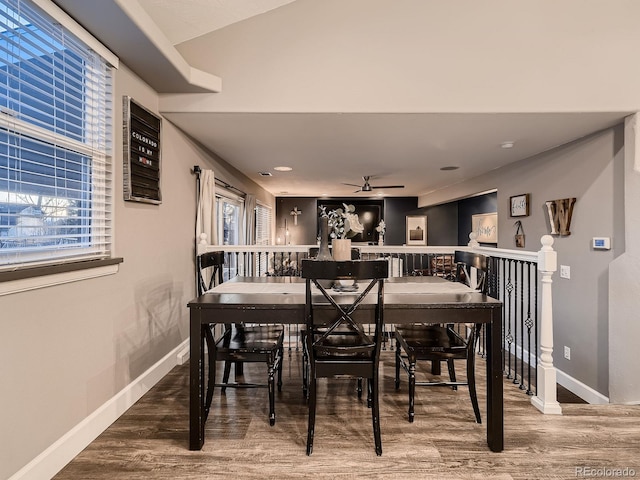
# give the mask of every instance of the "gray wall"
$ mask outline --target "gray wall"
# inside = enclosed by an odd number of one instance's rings
[[[195,295],[193,258],[195,201],[195,178],[190,172],[193,165],[214,169],[218,176],[273,205],[273,197],[196,145],[168,122],[163,122],[162,145],[162,180],[163,204],[156,206],[122,201],[122,95],[130,95],[147,108],[157,112],[158,95],[121,65],[116,80],[114,123],[114,223],[116,255],[125,257],[118,273],[110,276],[39,289],[0,297],[2,332],[0,336],[0,383],[2,387],[0,415],[0,479],[8,478],[42,452],[181,343],[189,337],[187,302]]]
[[[623,127],[612,128],[455,186],[431,196],[420,197],[419,204],[425,206],[493,189],[498,191],[498,248],[515,249],[513,218],[509,217],[509,196],[531,193],[531,215],[521,219],[526,237],[526,250],[535,251],[540,249],[540,236],[551,233],[544,201],[572,197],[577,197],[569,236],[562,237],[556,236],[553,247],[558,253],[558,264],[571,266],[571,279],[561,279],[557,273],[553,276],[554,352],[554,363],[560,370],[605,396],[609,395],[608,330],[608,270],[610,262],[624,251],[623,192],[624,138]],[[611,251],[594,251],[591,247],[591,239],[596,236],[612,237]],[[564,345],[571,347],[571,360],[564,360],[562,353]]]

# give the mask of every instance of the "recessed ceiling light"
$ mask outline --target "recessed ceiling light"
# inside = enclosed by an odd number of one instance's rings
[[[269,172],[259,172],[259,175],[265,177],[269,177],[273,175]]]
[[[287,172],[292,170],[292,167],[284,166],[276,166],[278,167],[274,167],[274,170],[283,172]]]
[[[506,149],[512,148],[513,147],[515,142],[511,141],[506,141],[502,143],[501,144],[501,148]]]
[[[459,169],[461,167],[455,166],[447,166],[439,168],[441,169],[439,170],[443,171],[450,171]]]

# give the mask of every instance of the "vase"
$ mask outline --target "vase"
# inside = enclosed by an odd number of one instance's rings
[[[384,244],[384,236],[381,232],[379,235],[378,244],[379,246],[383,246]]]
[[[351,260],[351,239],[333,239],[332,244],[332,253],[334,261],[346,261]]]
[[[334,260],[329,249],[329,242],[328,221],[328,217],[320,217],[320,244],[318,254],[316,258],[318,260]]]

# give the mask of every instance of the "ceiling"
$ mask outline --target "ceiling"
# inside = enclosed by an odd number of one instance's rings
[[[162,112],[165,117],[197,141],[276,196],[368,196],[378,194],[397,196],[421,196],[485,173],[515,161],[521,160],[619,123],[629,112],[556,113],[261,113],[210,113]],[[294,0],[138,0],[138,5],[145,10],[154,25],[144,38],[133,38],[115,28],[146,28],[139,18],[123,21],[122,10],[136,4],[130,0],[103,0],[99,4],[77,0],[55,0],[58,4],[86,27],[159,92],[178,93],[204,91],[189,83],[189,75],[171,69],[176,51],[172,51],[174,45],[279,7],[285,7]],[[354,194],[357,188],[343,183],[360,185],[364,175],[371,176],[371,185],[405,185],[403,189],[379,190]],[[291,172],[274,171],[275,166],[291,166]],[[155,71],[145,63],[153,52]],[[514,142],[513,148],[500,148],[504,142]],[[460,167],[456,170],[441,170],[442,167]],[[158,51],[166,61],[162,63],[158,58]],[[104,22],[110,15],[114,22]]]

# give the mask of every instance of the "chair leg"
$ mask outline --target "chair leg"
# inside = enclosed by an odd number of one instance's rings
[[[222,383],[224,384],[228,383],[230,374],[231,365],[232,361],[225,361],[223,377]],[[226,387],[222,385],[221,390],[222,394],[226,393]]]
[[[362,386],[362,379],[363,378],[359,377],[357,379],[357,385],[356,389],[358,398],[360,399],[362,396],[363,389]]]
[[[308,354],[306,346],[306,340],[305,335],[303,332],[302,345],[302,377],[303,395],[305,399],[308,399],[309,365],[309,361]]]
[[[311,377],[309,384],[309,394],[308,407],[309,411],[308,418],[308,428],[306,455],[311,455],[313,448],[313,443],[315,426],[317,383],[314,372],[311,372],[312,379]]]
[[[275,367],[273,362],[268,362],[268,381],[269,403],[269,422],[272,427],[275,423],[275,371]]]
[[[450,381],[452,382],[456,382],[456,378],[454,360],[452,359],[448,359],[447,362],[448,369]],[[456,385],[452,385],[452,390],[457,390],[457,386]]]
[[[372,396],[373,396],[372,392],[373,388],[371,380],[368,380],[367,383],[367,406],[368,408],[372,408]]]
[[[379,406],[379,399],[378,392],[379,386],[378,373],[376,369],[372,378],[368,380],[368,384],[370,387],[372,399],[372,403],[371,407],[372,411],[372,418],[375,448],[376,454],[380,457],[382,454],[382,449],[380,425]]]
[[[477,423],[481,425],[481,419],[479,407],[476,393],[475,374],[475,353],[472,352],[467,360],[467,378],[470,397]]]
[[[243,369],[244,363],[240,361],[236,361],[235,363],[234,361],[235,366],[235,370],[234,372],[236,380],[237,380],[238,377],[243,376]]]
[[[416,360],[410,357],[409,362],[409,402],[408,419],[411,424],[414,420],[415,413],[414,412],[415,390],[416,376],[415,378]]]
[[[283,345],[281,345],[279,351],[278,373],[278,382],[277,384],[278,388],[278,392],[282,392],[282,373],[284,358],[284,350]]]
[[[401,348],[400,343],[397,339],[396,341],[396,345],[395,366],[395,388],[397,391],[400,387],[400,372],[401,352]]]

